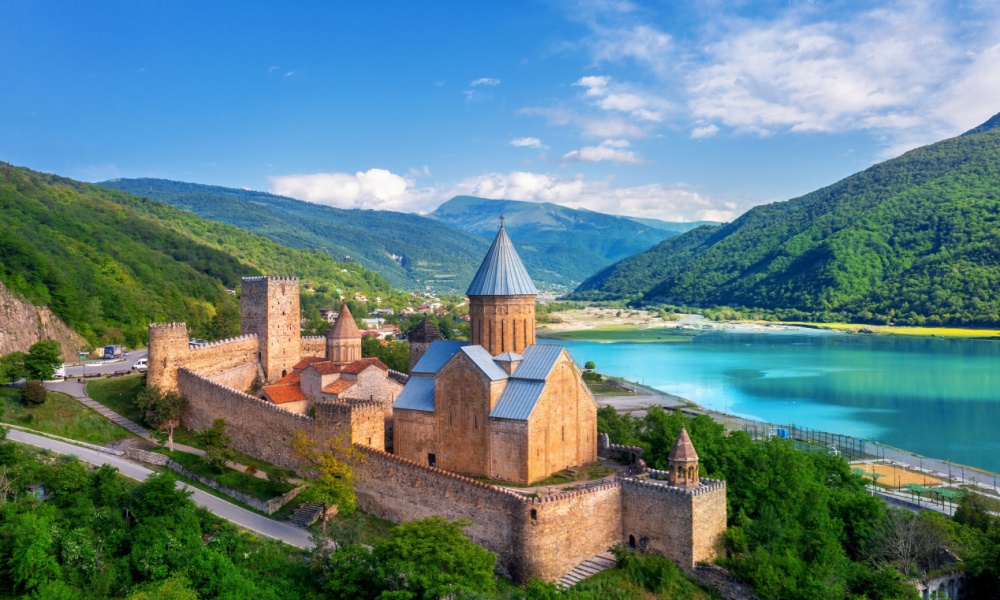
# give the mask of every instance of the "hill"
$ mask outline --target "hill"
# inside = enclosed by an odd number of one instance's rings
[[[290,247],[324,252],[341,261],[356,262],[376,271],[397,287],[407,289],[423,289],[427,284],[442,291],[465,291],[490,243],[476,236],[446,227],[439,222],[418,215],[384,211],[339,209],[262,192],[156,179],[140,179],[118,179],[99,183],[104,186],[151,198],[193,212],[202,218],[234,225]]]
[[[642,223],[631,218],[569,208],[555,204],[505,200],[495,200],[465,196],[458,196],[443,204],[428,216],[468,232],[491,240],[496,233],[499,216],[503,215],[511,238],[517,245],[519,253],[538,253],[548,258],[550,267],[571,280],[583,280],[598,269],[615,261],[645,250],[668,237],[678,235],[685,225],[649,219]],[[664,229],[677,225],[677,230]]]
[[[386,280],[356,264],[340,264],[324,254],[289,249],[233,226],[207,221],[168,205],[103,187],[0,163],[0,281],[13,293],[38,307],[45,307],[91,343],[122,342],[135,346],[144,342],[147,324],[152,321],[186,321],[197,337],[220,337],[238,332],[238,302],[226,289],[237,290],[242,276],[266,274],[295,274],[314,283],[319,300],[332,305],[336,287],[389,296],[394,291]]]
[[[579,299],[626,299],[633,302],[750,307],[782,311],[786,317],[910,324],[1000,325],[1000,115],[965,134],[908,152],[827,187],[795,199],[756,207],[728,225],[701,227],[665,241],[647,251],[606,268],[580,285],[571,297]]]

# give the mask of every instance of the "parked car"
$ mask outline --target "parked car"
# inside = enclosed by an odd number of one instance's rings
[[[132,367],[132,371],[144,372],[148,370],[147,362],[147,358],[142,358],[135,363]]]

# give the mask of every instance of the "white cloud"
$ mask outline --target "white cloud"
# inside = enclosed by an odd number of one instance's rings
[[[575,110],[563,108],[554,108],[532,107],[519,110],[520,114],[540,116],[544,117],[549,125],[579,127],[584,137],[601,139],[610,138],[642,138],[648,136],[648,131],[643,127],[619,115],[600,115],[583,114]]]
[[[463,179],[457,183],[415,187],[414,181],[382,169],[371,169],[353,175],[346,173],[325,173],[290,175],[270,177],[271,192],[311,202],[343,208],[362,208],[427,213],[456,195],[470,195],[487,198],[559,203],[574,208],[584,208],[600,212],[681,221],[708,220],[730,220],[738,214],[736,203],[717,201],[683,184],[670,185],[654,184],[632,187],[616,187],[610,178],[590,181],[583,175],[564,177],[549,174],[518,171],[507,173],[488,173]]]
[[[587,146],[569,152],[562,157],[565,162],[598,162],[607,161],[630,164],[642,164],[646,161],[633,151],[627,149],[630,145],[627,140],[606,139],[597,146]]]
[[[544,146],[539,138],[531,137],[522,137],[520,138],[516,138],[510,141],[510,146],[521,148],[543,148]]]
[[[713,136],[720,130],[715,124],[709,124],[711,125],[695,127],[692,131],[690,137],[694,139],[699,139]]]
[[[614,85],[609,76],[585,76],[572,85],[586,88],[585,96],[592,99],[593,103],[603,110],[624,113],[640,121],[659,122],[663,120],[665,111],[671,108],[671,104],[663,99],[647,93],[630,90],[627,86]]]
[[[475,80],[470,83],[470,87],[474,87],[483,85],[488,86],[498,86],[501,82],[500,80],[492,78],[480,78]]]

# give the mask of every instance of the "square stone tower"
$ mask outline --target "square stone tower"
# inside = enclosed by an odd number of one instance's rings
[[[257,334],[259,342],[259,360],[269,382],[274,382],[287,374],[300,359],[301,347],[299,281],[297,277],[242,277],[241,308],[241,331],[242,335]]]

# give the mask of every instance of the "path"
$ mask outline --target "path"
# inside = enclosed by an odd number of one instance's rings
[[[311,549],[315,545],[310,534],[307,530],[296,527],[259,515],[181,482],[177,482],[178,488],[192,491],[191,498],[195,503],[216,515],[241,527],[303,549]],[[77,456],[81,461],[96,465],[109,465],[115,467],[124,475],[142,482],[155,471],[119,457],[14,429],[8,431],[7,439],[47,449],[60,454]]]
[[[618,564],[616,558],[609,552],[604,552],[581,562],[568,573],[558,580],[557,587],[564,590],[573,587],[578,583],[595,575],[605,570],[615,567]]]

